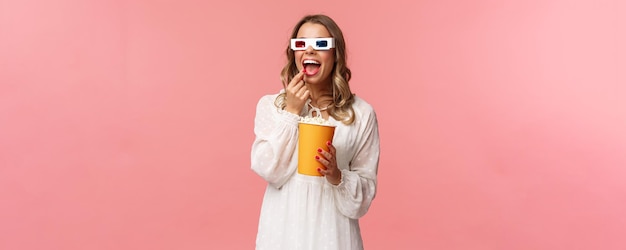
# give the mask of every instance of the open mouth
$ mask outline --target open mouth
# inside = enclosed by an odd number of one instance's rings
[[[321,63],[315,60],[309,59],[307,59],[303,61],[303,66],[305,70],[307,76],[311,76],[317,74],[320,68],[321,64]]]

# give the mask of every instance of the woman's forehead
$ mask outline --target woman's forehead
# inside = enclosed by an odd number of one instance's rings
[[[296,37],[301,38],[316,38],[327,37],[331,37],[329,32],[324,25],[316,23],[305,23],[299,29]]]

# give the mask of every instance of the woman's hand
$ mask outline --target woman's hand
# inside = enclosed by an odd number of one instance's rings
[[[286,88],[286,105],[285,110],[289,112],[294,114],[299,115],[306,102],[309,97],[309,91],[305,84],[303,78],[305,73],[304,69],[295,75]]]
[[[322,175],[326,177],[328,182],[334,185],[338,185],[341,181],[341,170],[337,166],[336,158],[335,153],[336,155],[336,150],[329,140],[327,143],[329,151],[325,151],[318,147],[318,153],[322,155],[322,157],[316,156],[316,160],[325,166],[325,170],[320,168],[318,170]]]

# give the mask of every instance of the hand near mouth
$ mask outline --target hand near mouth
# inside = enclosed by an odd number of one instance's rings
[[[289,112],[294,114],[299,115],[306,102],[309,97],[310,93],[303,80],[305,72],[305,69],[296,74],[286,87],[286,105],[285,110]]]

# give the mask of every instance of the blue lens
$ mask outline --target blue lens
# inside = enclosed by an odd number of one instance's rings
[[[328,46],[328,42],[324,40],[319,40],[321,41],[316,41],[316,46],[320,48],[324,48]]]

